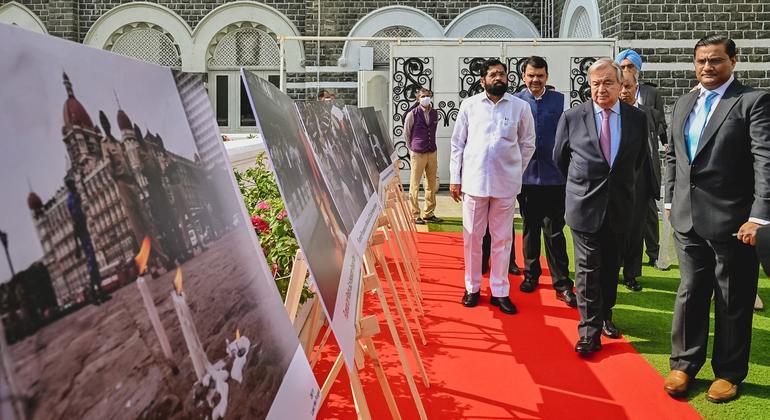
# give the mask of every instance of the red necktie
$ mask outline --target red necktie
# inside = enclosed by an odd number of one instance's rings
[[[607,109],[602,109],[602,128],[600,136],[600,143],[603,155],[608,164],[611,165],[611,139],[610,120],[610,116],[611,110]]]

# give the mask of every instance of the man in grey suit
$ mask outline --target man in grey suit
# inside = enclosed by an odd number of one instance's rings
[[[698,40],[694,49],[695,74],[702,87],[681,97],[674,106],[671,123],[671,144],[667,153],[666,190],[665,204],[675,235],[681,276],[672,325],[671,371],[663,388],[674,397],[686,394],[692,380],[705,362],[709,331],[709,312],[712,292],[715,300],[715,325],[712,365],[716,378],[706,395],[711,402],[725,402],[737,397],[737,387],[747,376],[752,328],[753,305],[757,289],[758,263],[753,247],[758,227],[770,220],[770,94],[743,85],[733,75],[736,58],[736,44],[725,36],[711,35]]]
[[[656,86],[650,83],[637,83],[638,87],[635,95],[636,103],[649,109],[653,115],[658,114],[662,117],[654,121],[657,132],[656,137],[662,145],[667,145],[667,128],[665,116],[664,100]],[[645,251],[649,258],[648,265],[655,268],[659,253],[660,243],[658,208],[655,200],[649,200],[642,224],[644,245],[646,245]],[[622,51],[616,56],[615,61],[627,76],[636,76],[637,82],[642,69],[643,61],[640,55],[635,50],[627,49]],[[656,197],[660,194],[660,159],[658,155],[658,148],[656,139],[653,157],[658,168],[658,179]],[[633,280],[629,289],[634,290],[638,288]]]
[[[631,223],[628,213],[633,205],[637,175],[647,159],[646,140],[647,123],[645,113],[632,106],[619,101],[622,77],[622,70],[611,59],[599,59],[588,70],[589,80],[593,102],[588,102],[565,112],[561,117],[557,128],[554,160],[566,178],[565,220],[572,230],[576,271],[575,276],[578,308],[581,318],[578,328],[580,338],[574,349],[582,355],[601,350],[601,334],[617,339],[621,334],[612,321],[612,310],[617,296],[617,278],[620,262],[620,252]]]

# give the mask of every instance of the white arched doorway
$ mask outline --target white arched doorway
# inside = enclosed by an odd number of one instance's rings
[[[600,15],[596,0],[567,0],[563,8],[561,20],[559,38],[602,38]]]
[[[301,34],[288,17],[270,6],[250,1],[237,1],[217,7],[202,19],[193,32],[194,56],[194,67],[200,72],[206,72],[208,76],[208,89],[218,124],[223,131],[235,133],[240,132],[256,132],[256,124],[239,71],[242,67],[278,85],[280,78],[280,55],[277,36],[296,36]],[[288,72],[298,72],[303,70],[301,66],[304,54],[301,44],[296,41],[285,42],[285,64]]]
[[[45,26],[39,17],[26,7],[16,1],[12,1],[0,6],[0,23],[4,23],[17,26],[37,33],[46,34],[47,30]]]

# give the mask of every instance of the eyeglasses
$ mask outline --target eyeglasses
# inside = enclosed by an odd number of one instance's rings
[[[620,65],[621,70],[625,71],[629,71],[636,70],[636,68],[634,64],[627,64],[623,65]]]
[[[716,67],[721,65],[728,61],[727,59],[719,57],[715,58],[707,59],[702,59],[694,60],[695,65],[698,67],[703,67],[707,64],[708,64],[712,67]]]

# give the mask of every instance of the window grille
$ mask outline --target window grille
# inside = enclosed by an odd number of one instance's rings
[[[375,65],[389,65],[390,53],[389,46],[390,42],[386,41],[370,41],[365,45],[373,48],[373,60]],[[423,36],[413,29],[405,26],[392,26],[383,29],[372,35],[375,37],[389,37],[412,38],[417,38]]]
[[[169,35],[158,29],[150,27],[136,27],[123,32],[117,35],[112,43],[110,50],[116,53],[131,57],[140,60],[164,66],[177,68],[181,67],[181,58],[177,47]]]
[[[467,38],[516,38],[515,33],[509,29],[499,25],[490,24],[488,25],[484,25],[475,29],[468,33]]]
[[[218,68],[243,67],[280,67],[280,54],[278,42],[268,33],[258,28],[246,27],[227,33],[215,46],[209,66]]]
[[[591,38],[592,34],[589,16],[585,8],[580,7],[575,13],[572,18],[570,25],[568,36],[570,38]]]

